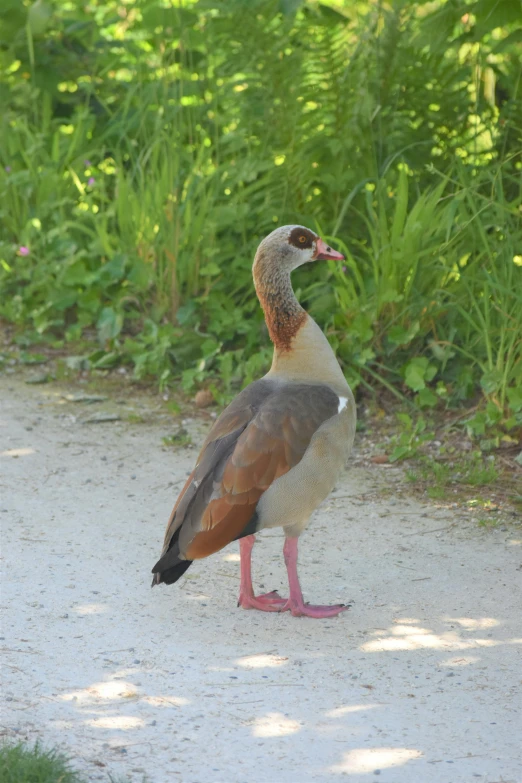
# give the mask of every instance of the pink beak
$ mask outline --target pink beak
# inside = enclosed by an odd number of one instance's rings
[[[313,260],[329,260],[327,259],[343,261],[345,257],[340,253],[334,250],[329,246],[320,238],[316,241],[316,253]]]

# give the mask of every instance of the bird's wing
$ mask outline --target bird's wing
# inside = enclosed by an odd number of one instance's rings
[[[255,530],[255,511],[259,499],[275,480],[286,473],[301,460],[313,435],[323,422],[338,413],[339,397],[327,385],[291,384],[276,384],[262,380],[246,388],[216,422],[201,451],[196,467],[188,480],[171,516],[162,557],[152,570],[159,572],[169,567],[178,558],[191,560],[204,557],[219,550],[232,541]]]

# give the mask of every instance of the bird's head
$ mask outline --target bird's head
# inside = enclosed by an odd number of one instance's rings
[[[254,274],[256,274],[256,268],[259,264],[268,262],[272,265],[289,272],[303,264],[317,260],[344,260],[344,256],[327,245],[314,231],[299,225],[286,225],[278,228],[271,232],[260,244],[254,262]]]

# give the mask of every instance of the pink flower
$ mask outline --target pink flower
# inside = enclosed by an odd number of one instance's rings
[[[7,173],[11,172],[11,166],[5,166],[5,170]]]
[[[92,165],[90,160],[86,159],[85,161],[84,159],[84,163],[85,167],[90,167]]]
[[[94,177],[89,177],[87,184],[90,186],[92,186],[94,185],[96,180],[95,179]]]
[[[343,265],[342,270],[344,272],[348,271],[347,270],[347,266]]]
[[[28,247],[24,246],[20,246],[19,249],[19,253],[21,256],[25,256],[29,255],[30,251]]]

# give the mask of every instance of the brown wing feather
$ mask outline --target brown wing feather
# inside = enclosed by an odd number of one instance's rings
[[[273,482],[286,473],[301,460],[314,433],[323,421],[337,412],[338,397],[330,390],[324,387],[314,389],[299,387],[294,388],[294,396],[289,389],[282,398],[275,395],[265,403],[259,412],[240,435],[234,449],[225,466],[217,494],[209,503],[201,520],[201,530],[193,538],[186,550],[186,557],[192,560],[208,556],[239,537],[255,513],[260,497]],[[314,405],[314,391],[321,395],[323,404]]]
[[[213,476],[222,470],[224,460],[228,458],[239,436],[255,415],[262,402],[273,391],[273,385],[263,380],[254,383],[241,392],[238,396],[223,412],[211,429],[199,453],[195,467],[186,482],[177,500],[168,522],[161,557],[153,569],[156,574],[164,567],[168,567],[171,561],[175,561],[180,554],[179,538],[190,541],[198,530],[192,530],[201,518],[213,492]]]
[[[337,413],[338,397],[329,387],[289,384],[282,388],[265,381],[260,381],[247,388],[222,415],[210,433],[200,453],[195,470],[187,482],[171,517],[165,540],[163,556],[154,569],[161,571],[174,557],[191,560],[208,556],[242,535],[254,516],[260,497],[272,483],[301,461],[314,433],[324,421]],[[168,551],[175,541],[175,551]]]
[[[194,559],[205,557],[220,549],[238,537],[254,514],[258,501],[265,490],[278,478],[289,470],[301,459],[302,455],[293,451],[284,438],[279,439],[267,435],[253,421],[239,438],[236,446],[226,465],[219,489],[220,496],[210,501],[201,520],[201,531],[195,536],[187,550],[187,558]],[[254,440],[259,450],[253,449],[249,444]]]
[[[176,516],[176,513],[181,502],[187,489],[193,480],[194,479],[195,469],[194,469],[187,479],[180,493],[169,518],[167,525],[164,542],[164,545],[167,545],[170,539],[171,535],[171,528]]]

